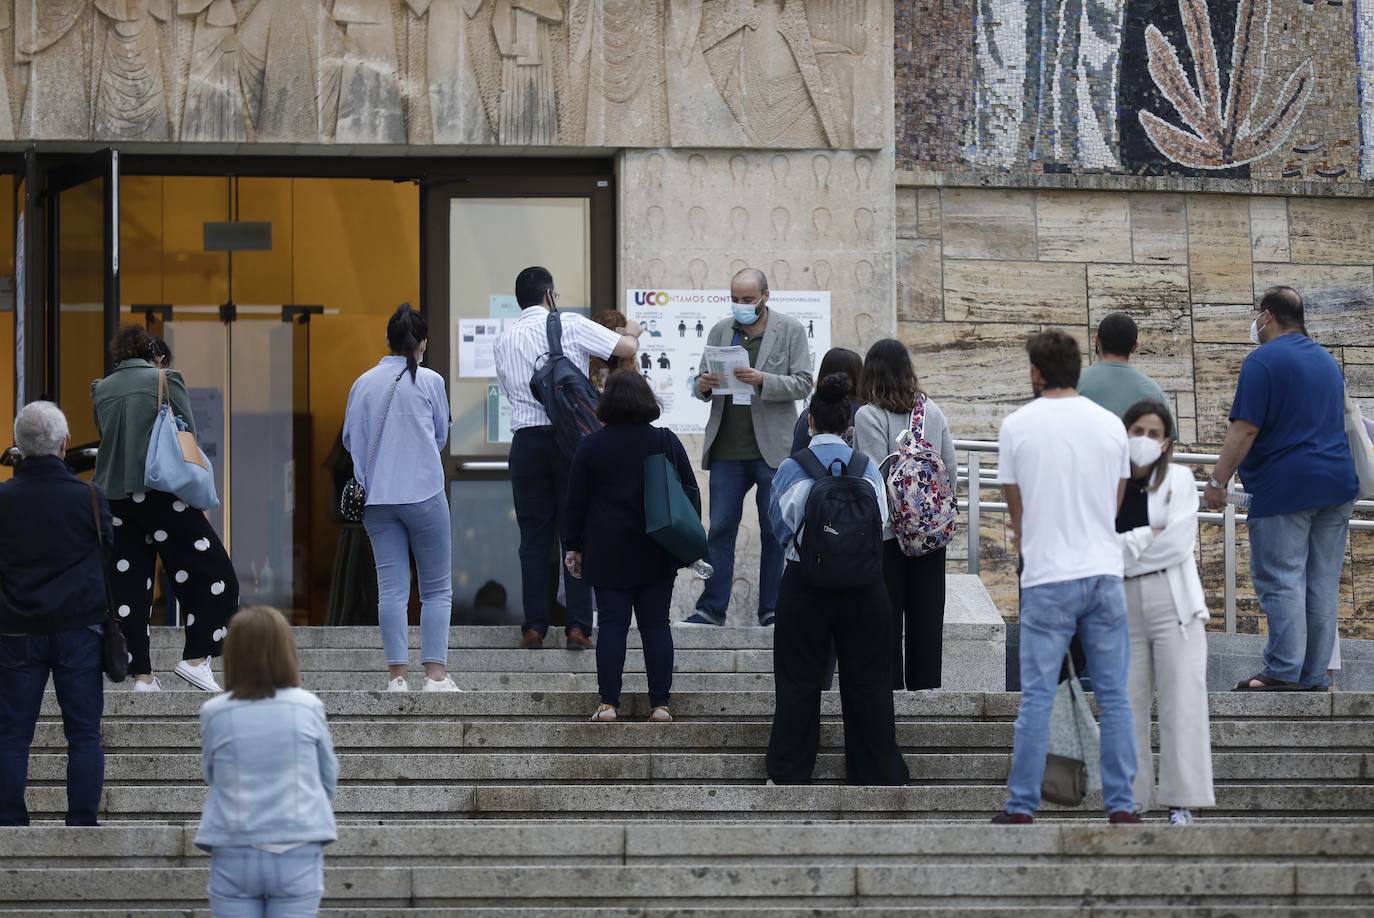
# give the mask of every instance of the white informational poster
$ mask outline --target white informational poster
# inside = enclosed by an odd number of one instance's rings
[[[729,290],[661,290],[627,289],[624,312],[646,329],[640,340],[639,367],[654,388],[662,407],[661,423],[680,434],[704,433],[711,405],[696,398],[693,392],[711,327],[731,314]],[[808,336],[813,376],[822,356],[831,347],[831,295],[829,291],[773,291],[768,299],[770,308],[800,321]]]
[[[495,341],[509,320],[499,319],[464,319],[459,320],[457,338],[458,369],[460,377],[492,378],[496,375],[494,352]]]

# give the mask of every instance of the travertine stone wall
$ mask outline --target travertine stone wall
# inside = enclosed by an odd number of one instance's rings
[[[727,288],[734,273],[746,265],[764,270],[773,289],[812,289],[832,292],[832,343],[862,351],[874,341],[890,334],[896,320],[893,304],[895,215],[893,162],[890,149],[876,152],[626,151],[618,161],[621,230],[620,287]],[[752,621],[757,609],[758,524],[751,494],[741,529],[730,616],[736,622]],[[685,577],[674,598],[680,613],[690,608],[699,592]],[[685,438],[689,456],[701,457],[701,437]],[[704,496],[708,494],[708,475],[699,474]]]
[[[1118,310],[1130,313],[1142,328],[1137,367],[1157,380],[1175,405],[1183,444],[1210,453],[1220,447],[1241,361],[1251,351],[1248,334],[1255,298],[1268,286],[1283,283],[1299,289],[1306,300],[1309,330],[1343,365],[1351,392],[1367,414],[1374,414],[1374,200],[1165,193],[922,187],[903,185],[896,190],[897,335],[910,345],[923,383],[947,414],[958,438],[995,439],[1000,420],[1031,396],[1023,343],[1031,331],[1053,326],[1073,332],[1089,354],[1092,331],[1103,315]],[[1356,532],[1343,588],[1343,632],[1374,638],[1374,538]],[[983,526],[985,555],[993,562],[985,575],[1003,612],[1016,609],[1014,570],[1000,515],[990,515]],[[1201,552],[1214,614],[1220,614],[1222,563],[1219,528],[1203,527]],[[1243,526],[1239,568],[1241,630],[1255,630],[1261,622],[1250,588]]]

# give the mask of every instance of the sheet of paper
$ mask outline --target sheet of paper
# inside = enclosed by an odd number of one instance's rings
[[[488,384],[486,404],[486,415],[487,427],[486,440],[489,444],[513,442],[511,427],[511,408],[497,384]]]
[[[746,350],[739,346],[707,346],[704,350],[704,357],[708,372],[721,378],[722,382],[715,390],[716,394],[728,395],[737,404],[750,404],[754,392],[754,387],[737,379],[734,374],[735,369],[749,368],[749,358]]]
[[[494,344],[497,337],[503,329],[505,322],[499,319],[460,319],[458,334],[458,360],[459,376],[464,377],[491,378],[496,375],[494,352]]]

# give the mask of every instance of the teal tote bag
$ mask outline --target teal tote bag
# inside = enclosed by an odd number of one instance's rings
[[[663,436],[664,448],[662,452],[645,457],[643,467],[646,534],[685,566],[706,556],[707,549],[707,535],[698,511],[689,497],[681,481],[671,455],[666,429]]]

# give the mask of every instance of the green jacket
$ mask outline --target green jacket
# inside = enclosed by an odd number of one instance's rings
[[[128,359],[119,363],[110,375],[92,384],[92,397],[96,422],[101,440],[98,451],[94,481],[103,489],[110,500],[128,499],[133,494],[145,492],[145,465],[148,447],[158,408],[158,371],[148,360]],[[183,419],[194,433],[195,424],[188,393],[182,377],[177,371],[167,370],[167,393],[174,413]]]

